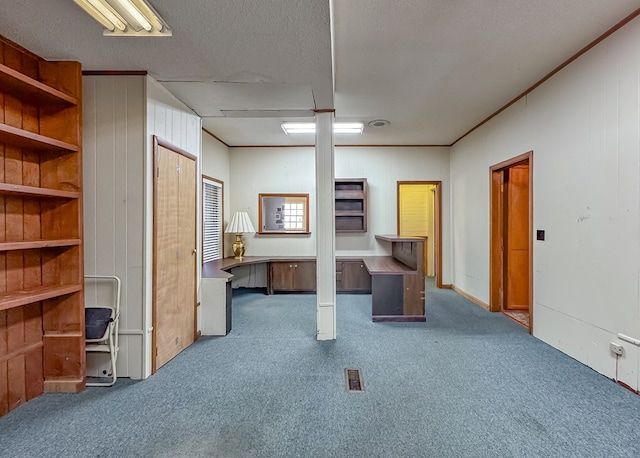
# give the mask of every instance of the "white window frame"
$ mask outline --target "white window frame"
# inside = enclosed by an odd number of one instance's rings
[[[223,204],[224,189],[223,182],[208,177],[202,176],[202,220],[203,224],[202,237],[202,263],[224,258],[224,250],[223,241],[224,237]],[[211,215],[212,211],[215,214]]]

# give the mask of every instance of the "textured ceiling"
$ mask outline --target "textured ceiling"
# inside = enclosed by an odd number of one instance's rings
[[[281,120],[306,119],[313,109],[335,109],[337,120],[358,120],[389,119],[391,126],[383,128],[365,128],[364,136],[336,136],[337,144],[449,144],[546,75],[594,39],[638,8],[638,0],[536,0],[520,1],[498,0],[255,0],[191,1],[150,0],[173,30],[173,38],[103,37],[100,26],[71,0],[0,0],[0,33],[44,58],[80,60],[85,70],[146,70],[204,118],[202,125],[231,146],[311,144],[314,138],[285,136],[279,126]],[[332,44],[331,3],[333,8],[334,40]]]

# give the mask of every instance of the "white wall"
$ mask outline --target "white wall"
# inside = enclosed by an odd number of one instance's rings
[[[439,180],[443,182],[443,283],[451,283],[449,211],[449,163],[448,148],[382,147],[335,147],[335,169],[337,178],[368,178],[368,229],[366,233],[336,233],[336,256],[385,255],[391,248],[375,240],[374,235],[395,233],[397,229],[397,181],[420,180]],[[253,223],[257,226],[257,216],[258,193],[309,193],[311,236],[246,235],[247,255],[314,256],[316,248],[315,231],[316,220],[315,201],[315,173],[314,148],[233,148],[230,153],[230,187],[231,201],[228,216],[238,210],[248,211]],[[226,256],[231,255],[231,239],[227,239]]]
[[[451,283],[451,245],[449,223],[450,219],[449,172],[449,148],[441,147],[340,147],[336,149],[335,160],[336,178],[365,177],[368,183],[368,229],[366,233],[336,234],[336,250],[338,256],[360,255],[380,255],[389,254],[390,246],[375,240],[374,234],[395,234],[397,230],[397,181],[442,181],[443,269],[441,281],[445,284]]]
[[[233,213],[230,210],[230,157],[229,148],[203,130],[202,133],[202,174],[214,178],[223,182],[223,191],[224,195],[223,206],[223,213],[224,228],[226,224],[230,219]],[[229,247],[228,255],[232,254]],[[225,243],[225,248],[230,244]]]
[[[145,161],[145,235],[145,270],[144,317],[146,329],[145,350],[145,364],[144,377],[151,375],[151,341],[153,285],[153,236],[153,135],[197,157],[197,176],[201,175],[201,152],[202,138],[201,119],[167,90],[152,78],[146,76],[146,132],[144,136],[146,154]],[[201,260],[201,192],[197,194],[197,259]],[[200,269],[196,269],[198,273],[197,284],[200,284]]]
[[[309,222],[311,235],[270,235],[248,234],[244,236],[247,256],[279,255],[284,256],[315,256],[316,245],[315,234],[316,215],[315,208],[315,165],[313,148],[233,148],[230,152],[230,205],[225,217],[228,221],[235,211],[247,211],[256,231],[258,227],[258,193],[309,193]],[[226,234],[225,243],[225,256],[232,256],[233,234]]]
[[[546,241],[534,242],[534,335],[607,376],[638,389],[639,357],[638,347],[626,343],[616,371],[616,358],[609,352],[608,343],[617,340],[617,332],[640,339],[640,114],[639,110],[640,52],[640,20],[636,19],[578,59],[531,93],[453,147],[451,158],[451,185],[454,285],[483,301],[489,302],[489,166],[528,151],[533,150],[534,229],[546,229]]]
[[[141,76],[83,76],[83,174],[85,274],[116,275],[122,280],[120,327],[120,349],[117,364],[118,376],[143,378],[143,250],[144,198],[143,189],[145,108],[144,95],[145,78]],[[92,359],[93,355],[88,355],[88,369],[103,362],[99,355]],[[87,291],[87,302],[92,303],[90,287]]]

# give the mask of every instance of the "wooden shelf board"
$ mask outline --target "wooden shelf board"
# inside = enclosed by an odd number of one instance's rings
[[[80,245],[80,239],[53,239],[47,240],[41,239],[43,240],[37,240],[13,242],[0,242],[0,252],[6,251],[23,250],[46,248],[75,246]]]
[[[361,217],[365,216],[363,211],[346,211],[342,210],[340,211],[335,211],[335,217],[346,216]]]
[[[64,285],[62,286],[49,286],[32,288],[6,293],[0,295],[0,311],[22,306],[28,304],[77,292],[82,289],[82,285]]]
[[[82,332],[74,331],[47,331],[43,336],[43,338],[71,338],[84,337],[83,333]]]
[[[335,190],[335,199],[347,199],[360,200],[365,198],[364,193],[363,191],[353,190]]]
[[[28,131],[4,124],[0,122],[0,143],[4,143],[24,148],[39,150],[50,150],[72,152],[77,152],[79,148],[75,145]]]
[[[45,197],[58,198],[79,199],[79,192],[73,191],[67,191],[36,187],[4,183],[0,183],[0,194],[10,194],[27,197]]]
[[[7,66],[0,64],[0,85],[13,95],[20,99],[39,106],[50,105],[66,105],[68,106],[77,105],[78,101],[75,97],[71,96],[49,86],[25,75]]]

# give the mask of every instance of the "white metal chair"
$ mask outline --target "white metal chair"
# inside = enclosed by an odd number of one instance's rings
[[[110,378],[109,382],[97,381],[87,381],[86,386],[112,386],[117,380],[116,364],[118,351],[118,337],[120,306],[121,282],[117,276],[85,275],[85,284],[88,280],[96,282],[96,286],[100,282],[110,282],[113,286],[112,299],[110,303],[85,305],[85,343],[87,352],[109,353],[109,369],[104,371],[106,377]]]

